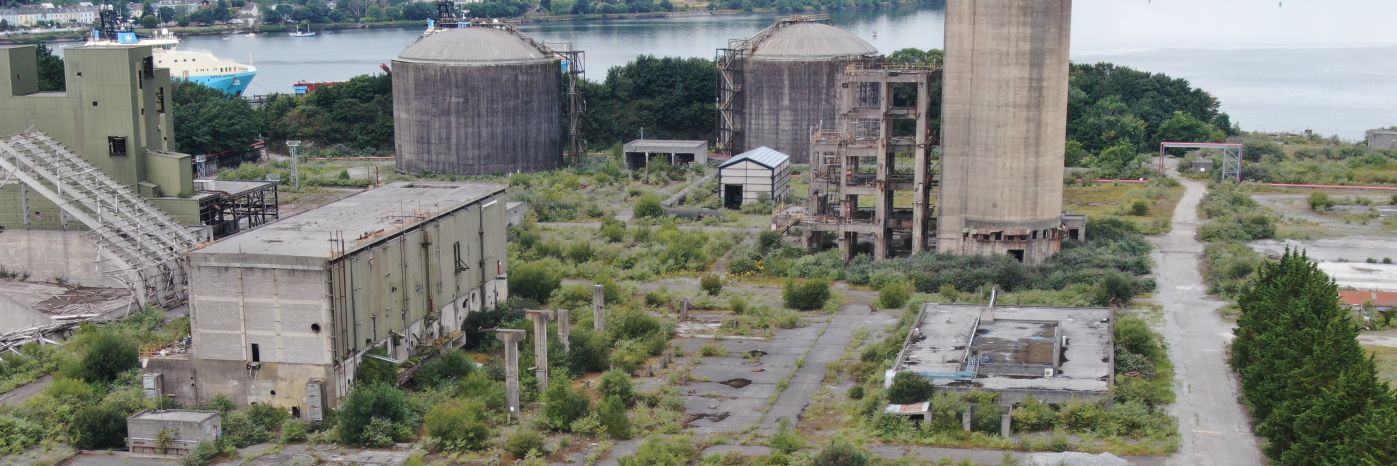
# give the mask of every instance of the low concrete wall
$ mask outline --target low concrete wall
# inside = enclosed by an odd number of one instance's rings
[[[198,406],[222,394],[238,406],[246,406],[252,403],[267,404],[290,410],[295,407],[300,414],[308,412],[306,384],[310,379],[335,380],[328,366],[296,364],[261,363],[257,369],[250,369],[245,361],[224,360],[158,358],[143,361],[143,373],[162,373],[161,393],[174,398],[182,404]],[[325,398],[327,406],[336,406],[341,395],[334,390],[333,384],[327,384]]]
[[[83,231],[39,230],[10,229],[0,230],[0,265],[9,270],[28,272],[30,280],[43,281],[52,281],[60,277],[72,283],[90,286],[112,287],[120,285],[102,275],[96,243],[82,236]]]

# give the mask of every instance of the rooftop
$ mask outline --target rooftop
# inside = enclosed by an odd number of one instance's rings
[[[1070,308],[995,306],[991,315],[983,305],[926,304],[894,368],[895,371],[911,371],[928,378],[937,386],[973,386],[993,390],[1055,390],[1105,393],[1110,385],[1112,348],[1111,311],[1105,308]],[[1043,369],[1053,369],[1049,377]]]
[[[212,411],[180,410],[164,410],[162,411],[144,411],[131,416],[132,419],[189,422],[202,422],[212,417],[220,416],[220,412]]]
[[[500,185],[433,182],[395,182],[376,188],[367,190],[308,211],[257,228],[233,235],[191,252],[191,257],[209,254],[254,254],[322,258],[332,258],[330,236],[339,231],[345,241],[344,253],[351,253],[411,226],[504,192],[505,186]]]
[[[878,50],[866,41],[845,30],[829,25],[816,22],[797,22],[781,26],[760,42],[752,46],[751,58],[762,60],[776,60],[805,61],[816,59],[877,54]]]
[[[438,63],[452,65],[487,65],[537,63],[557,60],[517,36],[505,30],[484,26],[473,26],[442,30],[421,38],[406,48],[395,60],[399,61],[423,63]]]
[[[770,148],[763,146],[739,154],[724,162],[719,166],[720,168],[730,166],[745,160],[749,160],[769,168],[775,169],[781,164],[789,160],[789,156],[785,154]]]
[[[1371,302],[1373,306],[1380,307],[1397,307],[1397,292],[1389,291],[1363,290],[1339,290],[1341,304],[1353,306],[1361,306]]]
[[[707,141],[697,140],[666,140],[638,139],[625,143],[624,150],[628,152],[655,152],[678,151],[686,153],[692,151],[707,151]]]

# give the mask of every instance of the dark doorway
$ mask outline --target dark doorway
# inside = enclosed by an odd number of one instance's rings
[[[1020,263],[1024,262],[1025,251],[1021,249],[1011,249],[1007,252]]]
[[[251,356],[252,362],[260,362],[260,349],[259,344],[251,344]]]
[[[728,185],[724,185],[724,194],[723,199],[725,208],[737,210],[741,208],[743,199],[743,189],[742,185],[726,184]]]

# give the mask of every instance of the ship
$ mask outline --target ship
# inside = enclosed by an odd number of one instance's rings
[[[102,26],[94,30],[86,45],[120,44],[125,45],[151,45],[156,67],[169,69],[172,79],[183,80],[200,84],[223,92],[229,95],[242,96],[258,72],[255,67],[215,56],[211,51],[179,47],[179,39],[163,28],[154,36],[140,37],[128,27],[123,27],[112,18],[109,23],[105,13],[110,10],[103,9]]]

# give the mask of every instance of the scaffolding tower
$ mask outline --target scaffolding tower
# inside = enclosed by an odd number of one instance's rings
[[[847,260],[851,259],[862,235],[871,242],[874,260],[884,260],[896,256],[934,250],[935,220],[930,195],[937,183],[939,160],[934,149],[929,123],[930,83],[940,68],[932,65],[901,65],[860,62],[846,66],[837,83],[837,119],[833,128],[821,128],[812,134],[810,159],[811,187],[804,219],[806,245],[813,249],[825,249],[833,239]]]
[[[116,264],[103,273],[129,288],[139,303],[172,307],[185,303],[187,298],[187,279],[184,263],[186,253],[198,246],[200,239],[169,215],[42,132],[32,131],[0,139],[0,170],[42,195],[69,216],[80,221],[90,230],[86,235],[96,243],[102,255],[111,257]]]
[[[759,44],[776,31],[793,24],[815,22],[829,24],[830,14],[814,14],[812,15],[796,15],[781,17],[774,23],[751,37],[743,39],[730,39],[726,47],[717,49],[715,60],[718,73],[716,152],[720,155],[731,156],[739,149],[744,148],[742,137],[745,121],[743,113],[744,103],[744,64],[751,51]]]

